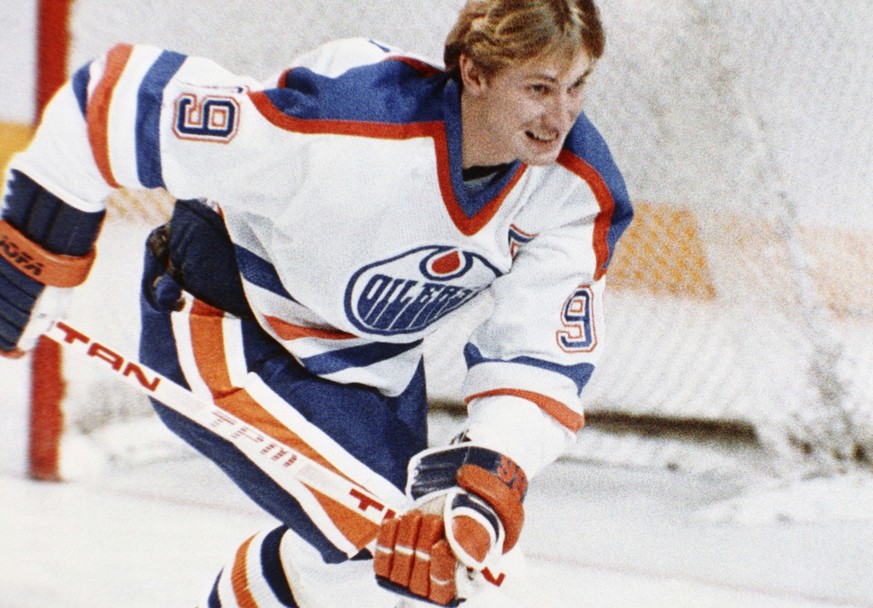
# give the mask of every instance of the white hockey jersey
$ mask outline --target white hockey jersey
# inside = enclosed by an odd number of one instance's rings
[[[95,211],[114,188],[164,188],[178,198],[207,198],[219,204],[235,248],[247,298],[261,325],[312,372],[340,383],[365,383],[392,396],[405,388],[420,361],[423,338],[441,321],[489,288],[494,302],[493,314],[474,332],[464,353],[469,370],[463,387],[468,401],[499,397],[514,397],[535,404],[570,433],[583,426],[580,395],[595,366],[604,339],[603,294],[605,272],[618,239],[633,216],[624,184],[601,137],[583,114],[576,122],[555,165],[533,167],[518,163],[480,189],[468,189],[462,180],[459,84],[441,70],[369,40],[357,39],[332,43],[305,56],[266,85],[230,73],[210,61],[146,46],[120,45],[80,70],[50,105],[34,143],[13,165],[77,208]]]

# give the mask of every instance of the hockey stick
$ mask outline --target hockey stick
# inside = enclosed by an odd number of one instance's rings
[[[144,365],[78,330],[65,321],[56,321],[45,335],[59,344],[65,349],[113,371],[118,378],[198,425],[209,430],[230,443],[286,489],[302,485],[344,507],[340,516],[343,520],[345,532],[328,528],[325,533],[335,545],[350,556],[354,556],[375,539],[381,522],[404,509],[400,492],[391,505],[359,484],[317,462],[300,451],[277,440],[214,404],[197,396],[193,392]]]
[[[66,350],[113,371],[118,378],[198,425],[209,430],[233,445],[284,488],[292,488],[301,484],[343,508],[344,533],[334,526],[320,527],[332,542],[351,558],[364,548],[375,549],[375,541],[382,521],[404,511],[407,499],[400,493],[389,502],[371,492],[361,485],[248,424],[214,404],[198,397],[191,391],[141,363],[94,339],[60,319],[44,334]],[[504,574],[485,569],[482,578],[498,587],[504,581]]]

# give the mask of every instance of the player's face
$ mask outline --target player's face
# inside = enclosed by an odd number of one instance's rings
[[[533,165],[549,164],[555,161],[566,137],[582,110],[584,102],[584,84],[594,64],[586,52],[581,51],[569,59],[563,52],[539,56],[525,62],[511,65],[488,78],[481,78],[470,86],[465,79],[465,91],[473,101],[474,111],[467,114],[476,122],[465,134],[465,165],[489,165],[518,160]]]

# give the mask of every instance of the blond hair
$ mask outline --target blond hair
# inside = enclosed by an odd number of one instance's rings
[[[583,48],[594,61],[601,57],[605,46],[605,37],[597,8],[592,0],[469,0],[461,12],[445,43],[444,60],[447,71],[457,71],[460,56],[465,55],[487,75],[492,75],[510,64],[532,58],[546,52],[561,51],[571,55]]]

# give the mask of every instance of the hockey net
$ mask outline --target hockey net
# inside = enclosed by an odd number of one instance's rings
[[[873,138],[873,115],[870,111],[873,7],[850,0],[746,2],[612,0],[600,2],[610,42],[590,86],[588,112],[605,134],[626,177],[638,215],[613,260],[607,299],[609,336],[602,363],[584,395],[589,427],[581,436],[577,456],[633,464],[705,468],[731,462],[738,444],[754,444],[774,471],[830,471],[868,464],[873,450],[873,374],[863,372],[873,366],[873,289],[868,277],[873,251]],[[82,63],[118,41],[145,42],[211,58],[238,72],[266,79],[296,54],[337,36],[370,36],[439,60],[443,37],[463,1],[421,4],[413,0],[317,3],[225,3],[220,7],[174,0],[117,5],[105,0],[80,0],[71,4],[68,69]],[[74,475],[86,462],[131,462],[172,455],[178,444],[164,429],[154,432],[149,405],[88,365],[64,360],[63,432],[37,441],[61,441],[61,475]],[[136,352],[138,272],[144,235],[165,218],[171,203],[164,192],[124,192],[112,200],[94,274],[77,294],[71,320],[131,352]],[[458,411],[464,331],[440,332],[428,345],[428,383],[435,403]],[[711,459],[672,448],[665,436],[689,438],[698,443],[717,439],[722,448]],[[467,314],[465,329],[488,312],[487,300]]]

